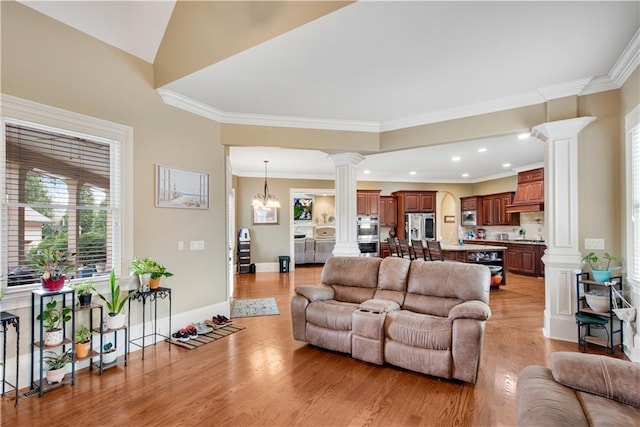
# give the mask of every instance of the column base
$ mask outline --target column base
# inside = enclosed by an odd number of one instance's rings
[[[355,257],[360,256],[361,253],[358,246],[356,242],[337,242],[332,253],[335,256],[350,256]]]

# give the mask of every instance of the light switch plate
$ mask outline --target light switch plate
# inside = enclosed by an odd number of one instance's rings
[[[184,242],[182,241],[178,241],[178,249],[179,251],[183,251],[184,249]]]
[[[200,241],[190,241],[190,250],[193,251],[204,250],[205,248],[205,244],[203,240],[198,240]]]
[[[585,238],[585,249],[604,250],[604,239]]]

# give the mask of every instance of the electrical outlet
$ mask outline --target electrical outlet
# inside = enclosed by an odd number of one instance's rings
[[[604,250],[604,239],[585,238],[585,249]]]
[[[182,241],[178,241],[178,251],[183,251],[184,249],[184,242]]]
[[[200,240],[201,241],[190,241],[190,250],[193,251],[203,250],[205,249],[205,245],[204,241]]]

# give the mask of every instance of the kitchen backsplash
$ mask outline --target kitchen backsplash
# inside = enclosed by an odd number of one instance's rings
[[[464,226],[464,231],[476,231],[477,228],[484,228],[486,231],[486,239],[494,240],[499,239],[501,234],[507,234],[509,240],[516,240],[520,238],[530,240],[545,240],[546,236],[546,230],[544,222],[544,212],[524,212],[520,214],[520,226]],[[522,237],[519,230],[523,230],[524,234]]]

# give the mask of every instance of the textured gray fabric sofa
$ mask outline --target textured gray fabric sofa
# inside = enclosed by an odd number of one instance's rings
[[[294,260],[296,265],[320,263],[320,264],[325,263],[328,258],[332,256],[332,252],[335,246],[335,239],[318,239],[302,237],[302,238],[294,238]]]
[[[551,354],[551,369],[540,366],[529,366],[523,369],[518,377],[517,393],[518,426],[525,426],[640,426],[640,366],[631,362],[606,356],[573,352],[557,352]]]
[[[355,358],[377,364],[386,363],[430,375],[475,383],[481,357],[485,325],[491,314],[489,307],[490,272],[487,267],[475,264],[432,262],[391,257],[384,258],[358,257],[330,257],[324,265],[320,285],[304,285],[296,287],[291,303],[293,338],[326,349],[350,354]]]

